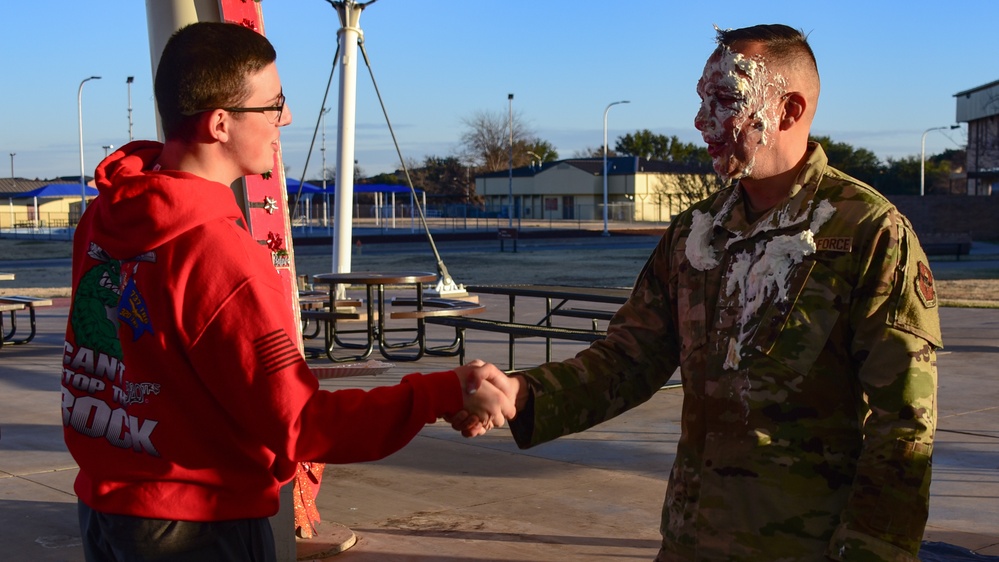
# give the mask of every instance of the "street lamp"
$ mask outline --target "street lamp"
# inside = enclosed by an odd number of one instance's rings
[[[532,156],[532,168],[533,166],[533,159],[536,159],[538,162],[538,168],[540,168],[542,163],[542,157],[532,151],[525,151],[528,155]]]
[[[322,131],[321,144],[322,166],[322,179],[323,201],[323,226],[329,228],[329,205],[328,201],[329,195],[327,188],[326,143],[326,115],[333,109],[330,107],[325,107],[321,109]]]
[[[80,167],[81,199],[81,217],[86,208],[86,192],[85,171],[84,156],[83,133],[82,106],[82,93],[85,82],[96,79],[100,79],[100,76],[92,76],[81,81],[78,91],[78,108],[79,130]]]
[[[920,180],[920,196],[925,196],[925,143],[926,135],[930,132],[936,130],[956,129],[960,127],[960,125],[956,124],[948,127],[934,127],[928,129],[922,133],[921,142]]]
[[[11,167],[12,191],[16,193],[16,182],[14,172],[14,157],[17,153],[10,153]],[[14,212],[12,198],[13,197],[9,198],[10,208],[10,216],[11,226],[13,226],[15,221],[14,218]]]
[[[104,156],[106,159],[109,151],[109,149],[113,149],[113,145],[103,145],[102,147],[104,150]]]
[[[603,114],[603,236],[609,236],[608,223],[608,168],[607,155],[608,151],[607,146],[607,125],[608,113],[611,107],[615,105],[631,103],[627,100],[613,102],[607,105]]]
[[[133,127],[132,114],[131,91],[131,85],[134,80],[134,76],[128,76],[126,80],[128,95],[128,124],[129,142],[132,142],[133,138]]]
[[[512,106],[512,101],[515,94],[512,93],[508,94],[509,112],[509,173],[508,196],[508,216],[509,218],[508,227],[512,229],[513,221],[513,193],[512,189],[513,169],[513,129]]]

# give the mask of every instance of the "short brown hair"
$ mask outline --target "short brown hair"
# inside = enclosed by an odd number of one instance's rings
[[[815,56],[807,40],[807,36],[804,32],[782,24],[762,24],[744,28],[723,30],[717,29],[717,41],[720,49],[727,47],[732,48],[734,44],[742,42],[758,43],[763,45],[768,59],[779,65],[804,70],[813,74],[818,81],[818,71]]]
[[[246,83],[247,76],[259,71],[276,60],[276,52],[268,40],[257,32],[237,24],[213,22],[199,22],[184,27],[174,33],[165,46],[157,68],[154,87],[156,101],[164,134],[167,139],[188,139],[197,112],[238,105],[249,96]]]

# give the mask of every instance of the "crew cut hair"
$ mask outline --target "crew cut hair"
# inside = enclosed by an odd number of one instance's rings
[[[815,56],[807,40],[807,36],[804,32],[782,24],[763,24],[737,29],[717,29],[717,35],[716,39],[720,49],[725,48],[732,48],[736,43],[747,42],[763,44],[766,53],[766,57],[779,65],[806,71],[814,76],[818,81],[818,70]]]
[[[244,26],[232,23],[198,22],[184,27],[174,33],[165,46],[157,68],[154,84],[154,92],[164,134],[167,139],[190,139],[198,112],[213,110],[217,108],[238,106],[250,96],[246,78],[276,60],[276,52],[270,42],[262,35]]]

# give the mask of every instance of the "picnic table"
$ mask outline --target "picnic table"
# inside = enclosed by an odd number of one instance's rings
[[[626,302],[631,293],[631,288],[590,287],[555,285],[520,284],[516,285],[474,285],[466,288],[472,293],[507,295],[509,305],[508,320],[460,317],[427,318],[428,323],[454,327],[457,332],[459,362],[464,363],[464,331],[468,329],[505,333],[509,336],[508,358],[510,370],[516,370],[515,357],[516,339],[528,337],[540,337],[546,340],[545,359],[551,361],[552,339],[561,339],[586,342],[598,341],[606,336],[606,330],[599,328],[598,321],[608,321],[620,306]],[[524,321],[516,317],[517,297],[526,298],[539,298],[545,300],[545,315],[538,320]],[[591,319],[591,327],[587,329],[558,326],[553,323],[553,318],[558,316]],[[613,309],[592,307],[595,304],[611,304]]]
[[[10,344],[26,344],[33,340],[37,333],[36,320],[36,308],[52,306],[53,302],[50,298],[25,296],[0,296],[0,330],[3,334],[3,342]],[[29,311],[29,333],[25,337],[14,338],[18,330],[17,323],[17,312],[25,309]],[[9,312],[10,322],[10,330],[8,331],[3,327],[2,312]]]
[[[25,344],[33,340],[36,334],[36,322],[35,309],[38,307],[53,306],[52,300],[47,298],[15,295],[0,296],[0,348],[4,343],[11,344]],[[29,332],[27,336],[15,338],[17,331],[17,313],[28,308],[29,316]],[[0,280],[6,281],[15,280],[15,273],[0,273]],[[9,332],[4,324],[4,313],[9,313],[10,323]]]

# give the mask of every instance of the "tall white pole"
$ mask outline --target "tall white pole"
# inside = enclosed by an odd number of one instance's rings
[[[351,249],[354,170],[354,149],[356,98],[357,46],[364,34],[359,27],[359,19],[365,5],[349,0],[340,2],[330,2],[336,9],[342,26],[338,33],[340,59],[339,88],[339,97],[337,139],[338,144],[335,186],[333,250],[332,260],[336,273],[351,272]]]
[[[618,104],[626,104],[631,102],[627,100],[613,102],[607,105],[603,114],[603,214],[603,236],[609,236],[608,223],[608,151],[607,128],[608,114],[611,107]]]
[[[928,133],[935,130],[956,129],[961,126],[956,124],[948,127],[935,127],[927,129],[922,133],[921,142],[920,176],[920,196],[925,196],[925,141]]]
[[[85,82],[96,79],[100,79],[100,76],[92,76],[81,81],[78,91],[78,108],[79,130],[80,173],[81,193],[81,217],[86,208],[86,193],[85,170],[84,156],[83,133],[82,106],[82,93]]]
[[[514,93],[508,94],[509,116],[509,173],[508,196],[508,212],[509,220],[508,227],[512,229],[513,219],[513,210],[514,206],[513,199],[512,181],[513,177],[513,127],[512,104]]]

